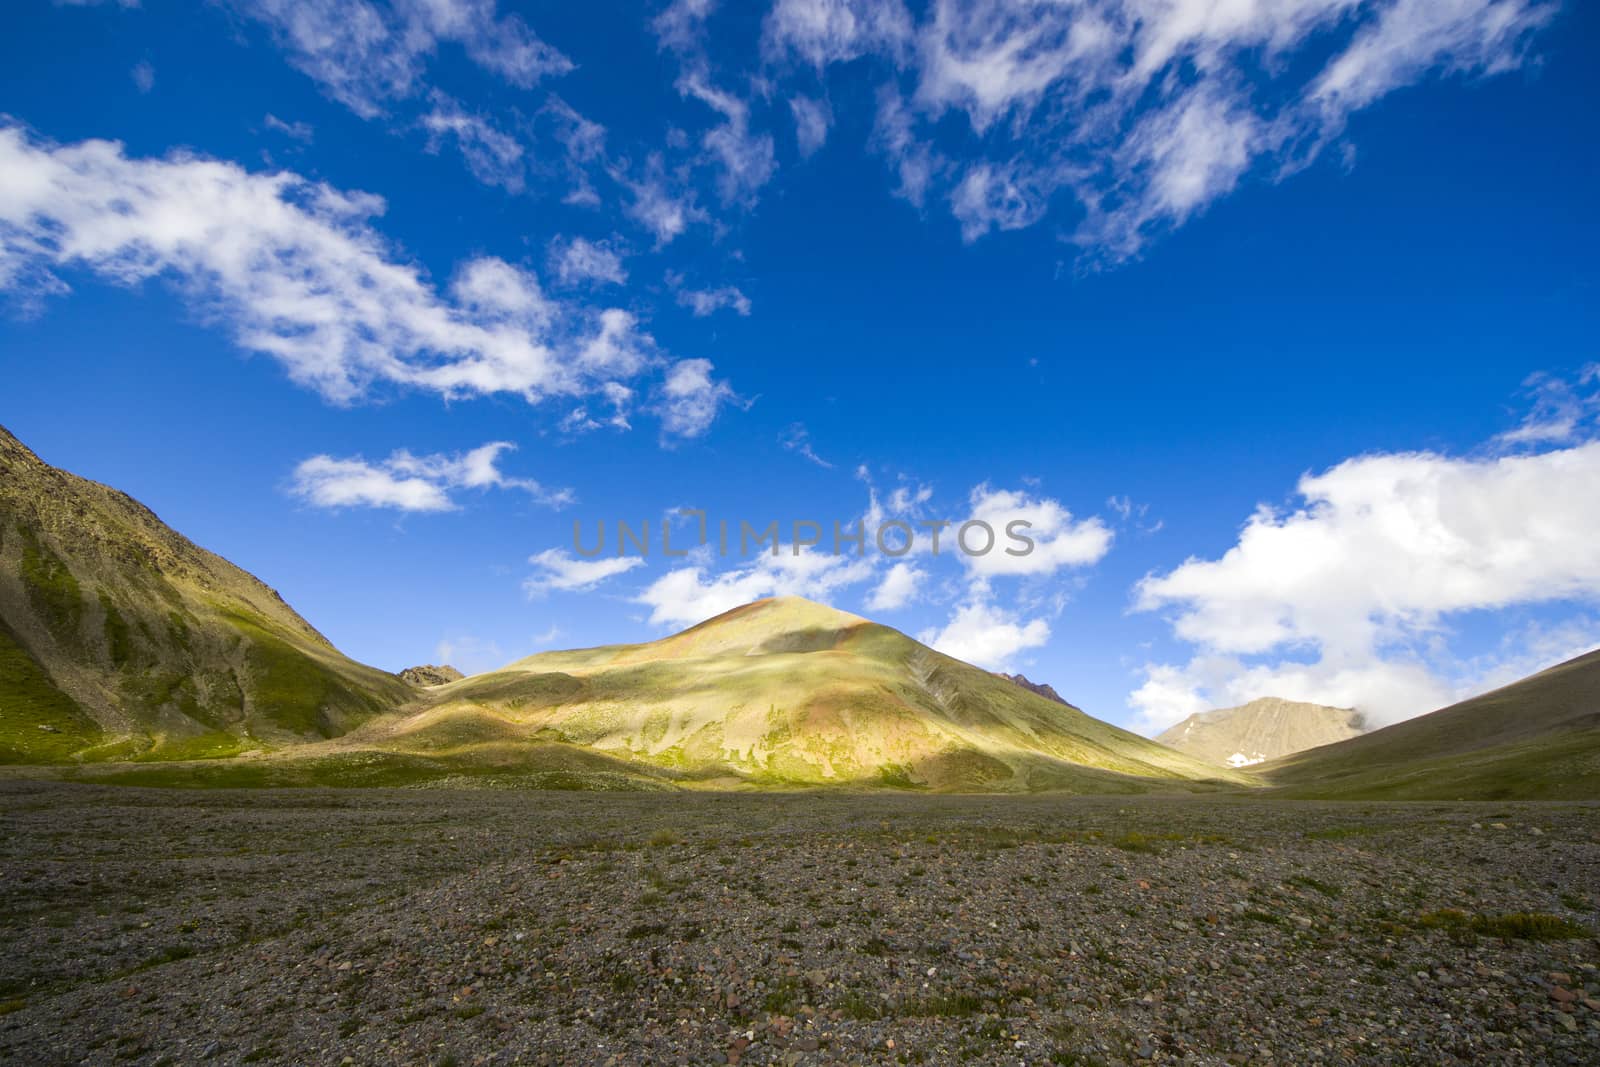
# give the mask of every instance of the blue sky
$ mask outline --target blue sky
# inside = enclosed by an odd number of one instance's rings
[[[1600,468],[1596,274],[1596,12],[1581,5],[1490,0],[1244,4],[1100,0],[1079,5],[786,0],[773,4],[230,2],[60,5],[11,6],[0,39],[0,420],[51,462],[128,490],[181,531],[263,577],[350,655],[391,669],[446,658],[475,671],[546,648],[650,638],[761,594],[798,592],[881,620],[988,667],[1023,670],[1102,718],[1152,731],[1191,711],[1271,693],[1362,707],[1383,721],[1415,714],[1600,643]],[[660,520],[686,506],[737,522],[1030,517],[1042,546],[1024,565],[941,556],[646,559],[626,566],[574,556],[572,523]]]

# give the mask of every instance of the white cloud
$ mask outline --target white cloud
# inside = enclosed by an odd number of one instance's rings
[[[1262,506],[1244,527],[1237,544],[1217,560],[1192,559],[1170,572],[1149,576],[1136,588],[1138,609],[1171,611],[1174,634],[1201,650],[1186,668],[1157,665],[1132,701],[1151,724],[1165,723],[1203,692],[1210,702],[1275,695],[1357,707],[1384,723],[1432,710],[1471,687],[1450,651],[1449,620],[1470,612],[1493,612],[1524,605],[1600,601],[1600,493],[1600,441],[1529,455],[1465,459],[1425,453],[1365,455],[1299,481],[1302,505],[1287,512]]]
[[[528,560],[538,568],[537,572],[525,580],[523,587],[530,598],[542,597],[552,591],[569,592],[587,592],[611,578],[644,565],[645,560],[638,556],[585,559],[575,557],[561,549],[550,549],[533,556]]]
[[[705,359],[690,359],[677,362],[668,373],[662,391],[660,414],[665,431],[669,434],[686,437],[700,436],[708,430],[722,404],[737,400],[736,394],[728,384],[711,378],[712,364]]]
[[[1349,113],[1432,74],[1491,75],[1524,63],[1531,36],[1552,18],[1557,5],[1536,0],[1285,0],[1273,3],[1214,3],[1207,0],[1084,0],[1070,4],[1026,0],[934,0],[915,25],[897,3],[782,0],[764,24],[764,50],[771,64],[791,55],[818,68],[873,55],[888,72],[879,95],[874,144],[895,172],[899,194],[918,205],[940,184],[966,240],[1043,220],[1055,193],[1069,189],[1086,211],[1075,239],[1096,259],[1118,260],[1136,254],[1155,235],[1200,213],[1237,187],[1258,165],[1269,177],[1291,174],[1342,132]],[[941,137],[961,164],[933,149],[934,128],[950,111],[962,115],[971,135],[958,151],[947,130]]]
[[[632,178],[617,169],[612,175],[629,191],[630,199],[624,206],[625,213],[654,234],[657,248],[663,247],[687,231],[690,225],[707,221],[709,217],[697,204],[692,190],[684,189],[667,174],[660,156],[655,154],[649,158],[642,177]]]
[[[153,90],[155,83],[155,76],[153,66],[147,61],[141,61],[131,69],[130,76],[139,92],[146,95]]]
[[[417,95],[423,87],[423,71],[441,43],[459,44],[478,66],[517,87],[528,88],[544,77],[566,73],[574,66],[565,56],[539,39],[518,15],[496,16],[494,0],[400,0],[391,6],[362,0],[228,0],[231,8],[266,25],[292,65],[316,81],[326,93],[364,118],[376,117],[393,101]]]
[[[901,609],[915,600],[927,577],[926,573],[915,565],[901,561],[892,565],[865,602],[869,611],[891,611]]]
[[[281,119],[274,114],[268,113],[264,119],[264,124],[267,128],[280,133],[294,140],[309,144],[314,138],[314,128],[307,123],[298,121],[292,122]]]
[[[524,149],[517,139],[495,127],[485,116],[469,113],[457,102],[445,94],[435,91],[431,96],[431,110],[420,118],[420,124],[427,133],[429,151],[437,152],[445,137],[453,137],[470,173],[483,184],[501,187],[512,193],[522,192],[525,176]]]
[[[797,94],[788,100],[795,126],[797,143],[801,155],[808,157],[814,153],[825,143],[832,120],[832,113],[827,101]]]
[[[985,483],[974,488],[969,497],[970,513],[966,521],[983,521],[994,531],[994,548],[983,555],[962,554],[961,558],[971,574],[979,578],[1010,576],[1048,576],[1064,568],[1089,566],[1100,561],[1109,552],[1115,535],[1099,517],[1076,520],[1068,509],[1055,499],[1036,497],[1021,491],[996,489]],[[975,549],[987,542],[987,535],[977,527],[968,534],[968,544]],[[1030,524],[1016,527],[1015,536],[1030,538],[1034,543],[1031,551],[1008,534],[1008,527],[1016,521]],[[952,539],[952,543],[957,531],[952,529],[947,536]],[[1027,554],[1013,556],[1006,549]]]
[[[446,296],[431,285],[419,268],[401,257],[368,222],[385,204],[372,194],[343,192],[288,172],[251,173],[236,165],[177,153],[164,159],[131,158],[114,142],[89,141],[63,147],[35,141],[17,127],[0,125],[0,287],[28,294],[65,292],[58,270],[86,269],[129,286],[158,276],[172,280],[201,314],[227,327],[240,347],[278,359],[294,380],[341,404],[356,401],[383,383],[456,397],[508,393],[534,400],[611,390],[620,378],[668,367],[668,393],[675,401],[673,426],[703,433],[721,400],[732,395],[726,384],[709,382],[710,364],[700,359],[672,368],[630,313],[548,298],[531,273],[489,256],[464,263]]]
[[[682,277],[669,273],[668,278],[669,284],[677,288],[677,302],[682,306],[689,308],[696,317],[707,317],[720,310],[731,309],[741,316],[748,316],[752,308],[751,300],[739,289],[731,285],[701,290],[682,288]]]
[[[813,449],[808,430],[803,424],[798,422],[792,424],[779,439],[785,449],[796,453],[813,463],[825,469],[833,469],[833,464],[820,457]]]
[[[606,244],[592,242],[580,236],[564,242],[558,239],[552,242],[549,251],[551,267],[558,280],[565,286],[591,282],[626,284],[627,274],[620,255]]]
[[[693,562],[665,573],[640,593],[636,600],[652,609],[649,621],[655,625],[688,626],[715,616],[733,608],[763,597],[797,595],[827,603],[836,592],[869,579],[875,570],[870,559],[803,550],[797,556],[787,545],[777,555],[763,554],[744,566],[713,574],[703,562]]]
[[[677,81],[679,93],[703,103],[722,116],[723,122],[703,134],[701,142],[706,155],[721,168],[717,183],[718,194],[725,203],[749,206],[754,203],[756,193],[770,180],[776,169],[774,143],[771,135],[753,132],[749,104],[738,97],[713,85],[703,64],[692,65]]]
[[[1327,65],[1311,88],[1310,98],[1338,119],[1349,112],[1366,106],[1394,89],[1412,83],[1436,67],[1450,73],[1469,72],[1498,73],[1520,65],[1529,35],[1553,18],[1558,8],[1555,3],[1530,3],[1519,0],[1394,0],[1363,26],[1346,49]]]
[[[1567,443],[1577,439],[1586,428],[1593,427],[1600,416],[1600,364],[1590,364],[1580,372],[1576,388],[1564,379],[1541,373],[1532,375],[1522,383],[1530,401],[1530,409],[1516,428],[1497,435],[1495,442],[1509,448]]]
[[[764,20],[762,46],[769,59],[791,54],[819,69],[830,63],[847,62],[872,53],[885,53],[899,57],[908,49],[912,35],[911,17],[900,0],[777,0]]]
[[[1045,645],[1050,637],[1050,627],[1043,618],[1026,620],[982,600],[975,600],[960,607],[943,628],[927,630],[918,635],[918,640],[952,657],[995,671],[1009,671],[1019,653]]]
[[[573,502],[572,490],[548,490],[534,480],[505,475],[497,465],[502,454],[516,448],[509,442],[492,442],[463,453],[417,455],[401,449],[375,464],[358,457],[338,458],[323,453],[303,461],[294,470],[290,492],[316,506],[326,508],[371,507],[423,512],[456,510],[450,490],[499,488],[523,491],[541,503],[558,508]]]

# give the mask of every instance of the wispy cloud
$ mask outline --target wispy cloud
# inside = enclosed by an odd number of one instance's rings
[[[575,500],[571,489],[550,490],[531,479],[507,475],[499,469],[500,456],[516,448],[511,442],[492,442],[463,453],[419,455],[400,449],[382,461],[370,462],[358,456],[338,458],[323,453],[301,462],[293,473],[290,492],[314,506],[333,509],[357,507],[394,509],[415,512],[456,511],[455,490],[509,489],[526,493],[540,503],[557,509]]]
[[[495,0],[434,0],[424,3],[400,2],[391,5],[367,0],[226,0],[231,9],[266,26],[292,65],[314,80],[326,94],[365,118],[376,117],[392,102],[421,94],[426,86],[424,72],[441,44],[459,45],[476,65],[515,86],[526,89],[546,77],[564,74],[574,67],[570,59],[543,42],[519,15],[497,15]]]
[[[588,592],[611,578],[644,565],[645,561],[637,556],[605,558],[590,560],[575,557],[563,550],[550,549],[531,557],[529,562],[535,566],[536,572],[524,581],[523,588],[530,598],[539,598],[551,592]]]
[[[507,393],[535,402],[549,396],[611,396],[625,379],[661,371],[669,401],[666,433],[703,433],[731,388],[713,381],[709,361],[670,362],[629,311],[549,297],[531,272],[491,256],[462,263],[446,293],[438,290],[368,222],[385,207],[376,195],[341,191],[287,172],[253,173],[235,164],[176,153],[166,158],[132,158],[114,142],[94,141],[62,146],[37,141],[18,127],[0,125],[0,288],[34,295],[66,292],[62,271],[87,269],[123,285],[169,277],[205,316],[227,328],[241,347],[281,361],[293,379],[337,403],[354,403],[382,383],[453,397]]]

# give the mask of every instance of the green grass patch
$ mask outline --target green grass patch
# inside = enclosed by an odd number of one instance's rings
[[[66,761],[73,753],[103,741],[103,732],[77,703],[58,688],[42,668],[4,625],[0,623],[0,763],[51,763]]]
[[[1560,940],[1587,937],[1591,932],[1581,925],[1558,915],[1536,912],[1522,912],[1494,915],[1478,913],[1473,914],[1457,909],[1439,909],[1419,914],[1415,925],[1425,929],[1440,929],[1454,934],[1465,933],[1510,940]]]

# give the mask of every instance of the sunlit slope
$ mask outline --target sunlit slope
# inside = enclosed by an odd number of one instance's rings
[[[1437,799],[1600,798],[1600,650],[1566,662],[1508,686],[1421,717],[1339,743],[1306,751],[1255,769],[1289,795]]]
[[[351,739],[395,751],[461,754],[533,741],[579,745],[635,763],[700,778],[727,776],[758,784],[882,784],[950,789],[1140,789],[1155,783],[1245,780],[1029,692],[1002,678],[930,650],[896,631],[797,597],[755,602],[655,643],[543,654],[430,691],[431,708],[372,725]]]
[[[1234,766],[1258,763],[1361,735],[1362,719],[1356,711],[1266,696],[1240,706],[1196,713],[1157,736],[1156,740],[1207,763]]]
[[[142,505],[123,493],[49,466],[0,428],[0,763],[116,758],[179,758],[275,748],[335,736],[408,698],[413,690],[397,678],[347,659],[261,581],[174,532]]]

